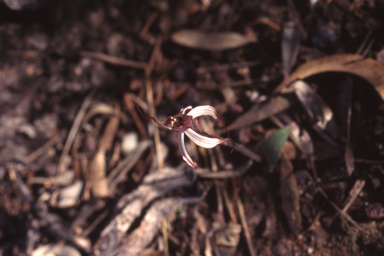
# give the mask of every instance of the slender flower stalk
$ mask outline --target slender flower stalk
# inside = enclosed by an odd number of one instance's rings
[[[147,116],[141,112],[139,108],[137,107],[141,115],[145,118],[149,120],[153,121],[160,126],[169,130],[174,130],[179,131],[178,139],[179,143],[179,147],[184,161],[193,168],[198,168],[197,164],[189,155],[185,147],[184,134],[188,136],[196,145],[207,148],[212,148],[224,142],[231,141],[233,145],[231,153],[235,145],[229,135],[229,132],[224,125],[218,115],[217,111],[211,106],[199,106],[195,108],[189,106],[181,110],[180,113],[173,116],[168,117],[164,123],[160,122],[154,117]],[[202,131],[197,128],[199,121],[200,116],[210,116],[219,121],[219,122],[226,130],[229,138],[221,138],[207,133]]]

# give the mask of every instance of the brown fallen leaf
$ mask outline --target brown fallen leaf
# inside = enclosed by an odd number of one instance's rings
[[[263,120],[269,117],[287,109],[291,106],[291,102],[285,97],[277,96],[268,101],[265,101],[255,105],[249,110],[240,116],[232,123],[226,128],[229,130],[233,130],[244,127]]]
[[[361,55],[349,54],[339,54],[337,55],[329,56],[310,61],[300,66],[286,79],[276,88],[275,93],[276,93],[294,81],[299,79],[303,79],[316,74],[327,72],[341,72],[350,73],[361,77],[371,83],[380,95],[383,100],[384,98],[384,66],[377,61],[369,58],[365,58]]]
[[[287,218],[289,226],[293,234],[297,236],[302,228],[302,222],[300,208],[300,196],[298,187],[296,179],[293,173],[293,167],[290,161],[286,157],[282,157],[280,168],[281,193],[282,199],[282,207]]]
[[[171,36],[172,41],[183,46],[198,49],[214,51],[219,51],[231,49],[243,46],[247,44],[257,42],[256,38],[252,37],[248,38],[238,33],[232,32],[227,32],[209,33],[197,30],[192,30],[185,29],[174,32]]]

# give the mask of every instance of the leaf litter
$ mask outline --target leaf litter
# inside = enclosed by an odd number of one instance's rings
[[[184,1],[172,6],[163,1],[140,4],[134,9],[122,0],[110,2],[96,2],[92,4],[52,5],[48,12],[61,15],[42,15],[55,26],[54,31],[33,16],[29,27],[25,21],[14,22],[3,16],[0,30],[4,36],[0,46],[3,58],[0,67],[1,94],[0,161],[1,229],[8,232],[6,236],[0,234],[1,252],[5,255],[27,255],[35,253],[102,255],[304,255],[312,254],[337,255],[382,255],[383,228],[382,167],[383,123],[382,119],[383,69],[380,59],[382,19],[375,14],[382,4],[377,0],[357,7],[341,1],[330,2],[325,5],[290,1],[286,4],[220,1],[199,3]],[[136,111],[135,105],[161,120],[185,107],[213,106],[228,129],[234,142],[222,142],[225,147],[208,149],[186,142],[185,147],[201,166],[194,171],[184,164],[178,148],[178,138],[142,120]],[[196,118],[212,138],[225,132],[220,125]],[[30,7],[21,5],[14,11],[22,14]],[[46,13],[44,5],[32,7]],[[263,172],[263,166],[269,162],[269,172]]]

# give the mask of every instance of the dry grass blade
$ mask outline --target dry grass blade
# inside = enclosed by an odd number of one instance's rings
[[[70,149],[77,134],[79,130],[84,116],[85,116],[87,108],[90,106],[93,97],[96,91],[97,90],[93,90],[85,99],[82,104],[80,110],[79,110],[69,133],[61,155],[59,160],[58,167],[58,172],[64,172],[66,168],[64,165],[65,159],[68,155]]]
[[[93,104],[84,116],[82,121],[82,125],[84,125],[92,118],[96,115],[115,115],[120,118],[123,120],[121,121],[127,121],[127,117],[120,112],[121,111],[116,112],[114,108],[107,104],[98,102],[94,104]]]
[[[362,229],[358,223],[353,220],[350,216],[350,215],[345,212],[341,209],[332,201],[321,187],[318,187],[319,192],[320,192],[327,201],[329,203],[334,207],[336,211],[337,211],[343,216],[354,226],[360,231],[362,231]],[[306,176],[315,184],[316,183],[310,175]]]
[[[132,100],[129,93],[125,93],[124,96],[124,100],[129,111],[139,131],[143,137],[143,138],[147,138],[147,134],[142,122],[137,113],[136,108],[135,110],[135,105]]]
[[[32,162],[49,150],[50,148],[60,141],[61,137],[60,135],[56,134],[46,143],[41,147],[30,154],[28,156],[24,157],[22,161],[26,164],[28,164]]]
[[[141,69],[145,69],[147,67],[147,63],[129,60],[109,55],[101,53],[95,52],[84,51],[80,51],[80,55],[83,57],[97,59],[111,64],[129,67]]]
[[[241,221],[244,233],[248,247],[250,255],[252,256],[256,256],[257,255],[253,247],[252,239],[250,233],[246,218],[243,205],[240,198],[237,198],[237,207],[239,212],[239,216]]]
[[[250,43],[253,43],[257,41],[256,38],[249,38],[237,33],[232,32],[212,33],[208,33],[196,30],[189,30],[185,29],[174,32],[171,36],[171,39],[176,43],[188,47],[198,49],[214,51],[221,51],[240,47]]]
[[[159,51],[160,51],[161,41],[161,40],[160,36],[157,40],[154,48],[148,65],[145,70],[145,75],[146,95],[149,107],[149,112],[151,116],[156,116],[156,113],[154,101],[152,83],[151,78],[151,74],[153,70],[155,64],[156,56],[157,56]],[[154,126],[154,137],[156,152],[157,162],[159,170],[163,170],[163,161],[161,148],[160,139],[159,128],[156,126]]]
[[[143,140],[137,147],[135,151],[130,154],[123,160],[118,164],[116,168],[111,171],[108,177],[108,186],[110,191],[113,191],[117,185],[119,183],[125,178],[127,174],[134,166],[147,148],[151,145],[151,141],[147,140]]]
[[[354,185],[349,194],[349,198],[348,198],[344,207],[342,210],[344,213],[348,211],[349,208],[354,201],[360,193],[364,187],[365,185],[365,180],[356,180],[355,184]]]
[[[338,99],[339,114],[342,125],[344,129],[346,140],[346,145],[344,158],[345,158],[347,172],[350,176],[352,174],[355,168],[353,150],[350,141],[350,134],[351,126],[350,128],[352,112],[351,106],[352,108],[352,99],[353,79],[349,76],[340,83],[340,87],[339,92]]]

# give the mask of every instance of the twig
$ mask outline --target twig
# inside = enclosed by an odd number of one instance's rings
[[[353,188],[351,190],[349,194],[350,194],[349,198],[348,198],[346,203],[343,209],[342,210],[343,212],[347,212],[352,203],[354,202],[356,198],[360,193],[364,187],[365,185],[365,180],[358,179],[355,183]]]
[[[222,190],[224,201],[228,211],[229,215],[231,219],[230,223],[235,224],[237,224],[237,219],[235,211],[234,206],[230,199],[226,188],[224,184],[222,186]]]
[[[240,217],[244,232],[244,233],[247,243],[250,255],[252,256],[256,256],[257,255],[255,251],[254,250],[252,242],[251,237],[246,219],[244,210],[243,205],[240,198],[238,196],[237,201],[237,205],[239,213],[239,217]]]
[[[209,172],[204,169],[195,169],[195,171],[194,171],[197,176],[210,179],[225,179],[240,176],[243,174],[252,166],[253,162],[254,161],[250,160],[248,162],[240,167],[236,170],[226,170],[213,172]]]
[[[22,160],[24,164],[28,164],[32,162],[40,156],[44,154],[46,152],[53,146],[58,142],[59,142],[61,138],[62,137],[57,134],[55,134],[50,140],[41,147],[30,154],[22,159]]]
[[[151,116],[156,116],[156,112],[155,110],[153,92],[151,78],[151,74],[154,67],[155,62],[156,52],[160,50],[161,40],[160,36],[157,40],[148,65],[147,66],[145,70],[146,91],[147,93],[147,100],[149,107],[149,111]],[[159,171],[163,169],[163,163],[161,147],[160,140],[159,130],[157,126],[154,126],[154,137],[156,152],[158,167]]]
[[[156,11],[157,12],[153,12],[150,16],[145,24],[142,28],[138,35],[139,38],[142,39],[144,38],[148,31],[151,26],[158,16],[160,14]]]
[[[202,67],[197,68],[196,71],[197,74],[203,74],[214,71],[224,71],[229,69],[234,68],[248,67],[258,65],[266,63],[264,62],[256,61],[253,61],[249,62],[245,62],[226,64],[218,65]]]
[[[351,217],[337,206],[334,202],[330,200],[328,196],[320,186],[319,188],[318,188],[320,192],[331,205],[342,215],[352,224],[360,231],[362,231],[362,229]]]
[[[133,118],[136,125],[143,138],[147,138],[147,134],[145,129],[135,109],[135,106],[129,94],[125,92],[124,96],[124,100],[132,117]]]
[[[352,224],[360,231],[362,231],[362,229],[347,213],[342,210],[332,201],[330,199],[323,189],[319,186],[317,188],[323,196],[327,201],[329,203],[342,215]],[[306,175],[310,180],[313,184],[318,184],[313,178],[313,177],[308,174],[309,175]]]
[[[17,185],[20,191],[23,196],[28,202],[33,212],[40,220],[44,220],[51,233],[67,241],[70,241],[87,252],[90,252],[91,246],[89,239],[75,234],[70,230],[66,227],[60,221],[57,216],[55,216],[48,212],[46,208],[41,207],[34,202],[35,200],[27,185],[24,182],[19,175],[14,169],[13,163],[7,166],[9,173],[10,179]]]
[[[58,163],[58,172],[64,172],[65,170],[64,163],[67,156],[69,152],[77,133],[80,128],[81,123],[83,118],[85,115],[87,109],[90,105],[92,101],[92,99],[96,91],[95,89],[90,92],[90,93],[85,99],[78,112],[68,136]]]
[[[103,212],[81,233],[82,236],[87,237],[96,227],[96,226],[100,224],[102,220],[103,220],[107,217],[110,212],[110,210],[108,209]]]
[[[248,157],[256,162],[260,162],[262,161],[261,157],[257,154],[241,145],[240,144],[234,143],[234,150],[238,151],[239,152]],[[228,141],[221,144],[222,145],[229,147],[233,147],[233,145],[232,141]]]
[[[84,51],[80,51],[80,56],[90,58],[97,59],[111,64],[129,67],[141,69],[146,69],[147,67],[147,63],[130,60],[109,55],[101,53],[96,52]]]

